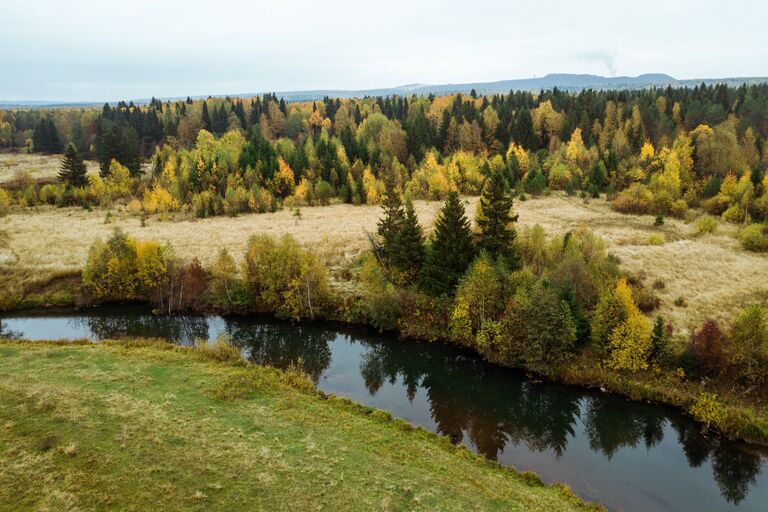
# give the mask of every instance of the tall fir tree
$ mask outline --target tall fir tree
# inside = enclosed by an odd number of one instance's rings
[[[34,151],[48,153],[57,153],[61,151],[62,145],[56,126],[51,116],[42,116],[34,130],[32,139]]]
[[[435,224],[435,229],[431,246],[428,251],[425,263],[420,276],[422,285],[427,291],[435,295],[452,294],[459,280],[474,259],[476,251],[470,222],[465,215],[465,210],[457,192],[450,192],[446,201]]]
[[[422,267],[425,257],[425,247],[423,230],[419,223],[412,203],[409,198],[405,204],[403,219],[395,236],[395,245],[389,257],[391,266],[398,271],[403,281],[410,282],[417,276]]]
[[[58,175],[59,179],[68,186],[75,187],[81,187],[87,185],[88,181],[86,176],[87,168],[85,163],[78,152],[74,144],[70,143],[66,146],[64,157]]]
[[[515,252],[514,243],[516,232],[513,223],[517,221],[518,216],[512,213],[513,201],[511,195],[507,192],[502,172],[490,172],[485,164],[489,176],[485,181],[480,199],[480,210],[477,217],[477,223],[480,231],[479,236],[479,247],[494,258],[503,260],[512,268],[519,266],[519,261]]]
[[[384,215],[378,222],[378,233],[382,242],[382,257],[388,259],[394,253],[397,242],[397,236],[402,226],[404,220],[405,214],[400,196],[395,188],[393,176],[389,176],[385,178],[385,192],[382,204]]]
[[[202,116],[201,120],[202,124],[202,128],[207,131],[212,132],[212,124],[210,115],[208,110],[207,101],[203,101],[202,110]]]

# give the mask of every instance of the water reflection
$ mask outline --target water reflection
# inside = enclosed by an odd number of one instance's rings
[[[186,345],[200,338],[210,340],[226,332],[249,360],[282,368],[298,362],[320,387],[390,411],[469,446],[490,459],[529,466],[547,479],[564,480],[585,497],[602,500],[608,507],[643,510],[763,510],[768,496],[768,482],[760,473],[766,459],[756,448],[714,437],[705,437],[693,421],[672,411],[595,392],[527,379],[522,373],[487,364],[466,351],[435,344],[416,343],[339,327],[290,324],[251,318],[156,317],[141,310],[123,308],[76,315],[12,318],[0,321],[0,335],[12,334],[35,339],[91,337],[97,339],[131,336],[164,337]]]

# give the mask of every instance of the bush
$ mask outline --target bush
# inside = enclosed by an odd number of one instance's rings
[[[712,234],[716,232],[718,227],[718,223],[715,218],[707,214],[705,214],[699,218],[696,222],[696,235]]]
[[[764,306],[754,304],[744,309],[733,324],[730,337],[733,345],[733,363],[737,368],[742,379],[749,384],[759,384],[763,382],[768,374],[768,319]]]
[[[245,257],[245,281],[253,299],[252,304],[257,311],[275,313],[277,317],[298,320],[304,318],[312,318],[330,302],[327,271],[314,254],[302,248],[295,239],[287,235],[277,239],[264,235],[250,238]]]
[[[717,322],[713,320],[706,320],[699,331],[694,331],[691,337],[690,345],[689,349],[697,370],[702,374],[712,376],[719,375],[723,369],[725,364],[724,343],[724,336]]]
[[[741,229],[738,235],[741,244],[744,249],[755,252],[768,252],[768,224],[764,225],[758,224],[752,224]]]
[[[648,237],[648,245],[656,246],[660,246],[665,244],[665,238],[663,234],[654,234]]]
[[[373,256],[368,255],[363,263],[361,277],[364,293],[364,302],[371,324],[379,330],[392,330],[396,328],[402,311],[399,294],[395,286],[387,280],[381,267]]]
[[[723,406],[719,401],[717,395],[713,393],[701,392],[690,408],[691,415],[699,421],[708,427],[714,426],[717,427],[723,424],[725,417]]]
[[[622,213],[647,214],[653,210],[653,194],[648,188],[641,184],[635,183],[628,188],[617,195],[611,202],[611,207],[615,210]]]
[[[39,194],[39,198],[41,202],[51,205],[59,205],[63,204],[63,201],[65,189],[64,185],[58,184],[46,184],[40,188]]]
[[[334,194],[334,190],[332,185],[324,180],[320,179],[315,185],[314,192],[315,198],[318,204],[324,206],[329,204],[331,199]]]
[[[0,218],[8,214],[10,210],[11,206],[11,197],[9,193],[4,189],[0,188]]]

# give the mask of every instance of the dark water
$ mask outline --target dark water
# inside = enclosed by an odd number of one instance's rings
[[[448,436],[499,462],[538,473],[546,482],[563,481],[586,500],[599,502],[614,510],[639,511],[768,511],[768,459],[764,450],[700,434],[699,426],[671,409],[635,403],[599,392],[528,380],[523,373],[487,364],[467,351],[440,345],[419,343],[333,325],[293,325],[260,318],[154,317],[146,309],[121,307],[77,312],[31,314],[1,320],[0,332],[30,339],[90,338],[94,340],[124,336],[164,337],[186,345],[198,338],[213,339],[226,332],[253,362],[285,367],[300,358],[305,369],[322,390],[391,412],[395,416]]]

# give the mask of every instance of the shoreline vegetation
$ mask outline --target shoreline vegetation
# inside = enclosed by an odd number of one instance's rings
[[[100,343],[0,341],[1,446],[7,450],[7,461],[0,473],[0,502],[14,509],[21,507],[61,510],[101,507],[139,510],[158,506],[167,510],[227,510],[233,502],[247,508],[267,505],[274,510],[290,510],[318,503],[341,510],[372,508],[387,510],[503,510],[549,511],[606,510],[599,505],[584,502],[562,484],[543,485],[535,474],[501,466],[452,443],[447,439],[391,417],[389,413],[319,392],[298,367],[282,370],[245,363],[237,350],[223,342],[184,348],[158,340],[119,340]],[[366,444],[353,442],[364,436]]]
[[[725,436],[768,447],[768,418],[765,413],[756,412],[752,403],[744,398],[743,392],[737,390],[730,396],[719,395],[715,403],[705,404],[710,409],[696,412],[696,408],[701,406],[701,397],[711,397],[722,390],[713,391],[706,380],[687,379],[678,372],[657,370],[637,373],[629,373],[612,369],[604,365],[595,366],[592,350],[588,347],[574,357],[549,364],[528,365],[524,364],[500,364],[524,370],[555,382],[582,387],[593,388],[627,397],[632,400],[671,406],[699,421],[703,428],[716,431]],[[90,308],[108,304],[113,301],[99,302],[90,297],[84,302],[85,293],[81,275],[77,273],[67,273],[56,277],[10,309],[4,310],[18,312],[26,310],[43,311],[60,307]],[[330,321],[376,328],[371,322],[360,318],[350,318],[348,310],[338,309],[334,311],[316,311],[312,319],[304,318],[299,321]],[[218,306],[208,303],[197,303],[194,308],[188,308],[183,311],[206,315],[249,315],[247,311]],[[394,328],[401,337],[418,341],[456,344],[456,341],[427,334],[419,336],[419,332],[409,331],[406,335],[401,328]],[[134,299],[129,302],[153,305],[149,300]],[[271,311],[259,311],[282,319],[287,317]],[[164,309],[154,309],[155,314],[165,315],[169,312]],[[472,349],[488,360],[476,347]]]

